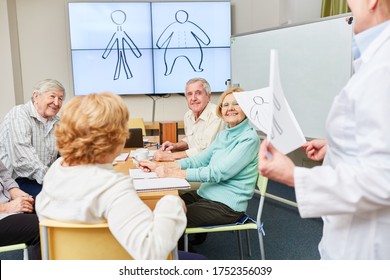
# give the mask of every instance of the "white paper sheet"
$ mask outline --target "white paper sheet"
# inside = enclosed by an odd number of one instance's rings
[[[139,179],[154,178],[158,178],[157,174],[154,172],[145,172],[140,169],[136,168],[137,169],[129,169],[129,175],[134,179]]]
[[[273,93],[272,119],[271,132],[267,134],[267,139],[282,153],[286,154],[302,146],[306,141],[302,131],[286,99],[282,87],[280,79],[278,58],[278,54],[276,50],[271,50],[270,77],[270,87]]]
[[[182,189],[186,189],[190,188],[190,185],[187,180],[178,178],[153,178],[151,179],[139,179],[133,180],[134,184],[136,190],[140,192],[145,191],[158,191],[165,190]]]
[[[267,87],[268,88],[264,88],[251,91],[246,91],[245,94],[240,93],[234,94],[237,101],[247,117],[256,128],[268,135],[272,114],[272,93],[271,88]]]
[[[285,97],[280,80],[277,50],[271,50],[270,77],[269,87],[241,93],[233,93],[237,101],[247,117],[256,128],[267,134],[267,139],[281,152],[285,154],[289,153],[303,145],[306,141],[302,131]]]
[[[114,161],[115,162],[122,162],[126,161],[129,156],[129,153],[122,153],[116,157]]]

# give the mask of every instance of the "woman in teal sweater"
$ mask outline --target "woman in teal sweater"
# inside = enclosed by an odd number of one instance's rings
[[[189,191],[181,196],[187,207],[187,227],[192,227],[231,223],[236,222],[242,218],[248,206],[248,201],[252,198],[255,188],[258,173],[257,166],[258,151],[260,143],[256,130],[252,128],[232,92],[242,92],[242,88],[232,88],[222,94],[218,102],[217,113],[227,124],[226,129],[218,133],[216,139],[207,149],[195,156],[174,162],[157,162],[141,161],[140,168],[155,171],[159,177],[173,177],[184,178],[190,181],[197,181],[202,182],[198,190]]]

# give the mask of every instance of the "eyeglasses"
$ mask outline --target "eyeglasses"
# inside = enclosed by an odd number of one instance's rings
[[[232,101],[231,103],[227,102],[223,102],[220,107],[222,108],[226,108],[226,109],[231,105],[235,108],[239,106],[238,102],[236,101]]]

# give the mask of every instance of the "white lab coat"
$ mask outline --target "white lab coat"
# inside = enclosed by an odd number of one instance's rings
[[[323,166],[307,169],[296,167],[294,176],[297,200],[301,217],[322,217],[324,222],[323,236],[318,248],[322,259],[390,259],[390,24],[384,31],[375,39],[358,60],[354,61],[355,73],[345,87],[335,98],[327,120],[327,133],[328,147]]]

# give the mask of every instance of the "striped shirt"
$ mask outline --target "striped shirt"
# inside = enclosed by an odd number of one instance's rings
[[[57,159],[56,141],[54,135],[54,124],[59,121],[59,117],[56,116],[50,120],[44,118],[37,112],[31,100],[25,104],[16,106],[6,115],[3,121],[0,125],[0,159],[11,173],[14,179],[20,177],[35,180],[42,185],[43,178],[49,167]]]

